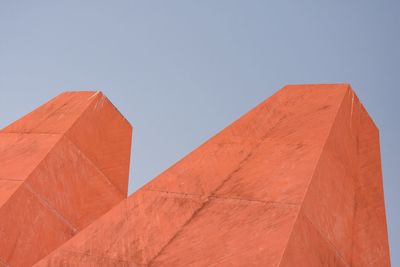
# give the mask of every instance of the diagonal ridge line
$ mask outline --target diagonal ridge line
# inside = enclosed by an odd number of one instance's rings
[[[312,226],[317,232],[324,241],[329,245],[334,249],[332,249],[336,255],[343,263],[344,264],[348,267],[350,267],[350,266],[345,259],[341,254],[335,245],[328,239],[325,236],[322,232],[309,217],[305,214],[304,215],[305,217]]]
[[[67,135],[62,136],[70,143],[74,146],[79,153],[81,155],[87,160],[88,160],[93,167],[105,178],[107,182],[111,185],[122,195],[124,199],[126,198],[125,194],[123,194],[120,190],[109,178],[94,162],[83,152],[81,150],[74,142],[69,139]]]
[[[304,201],[308,193],[309,188],[313,180],[313,178],[318,167],[321,159],[321,156],[324,151],[330,136],[331,136],[332,130],[334,125],[335,125],[338,115],[344,104],[347,93],[351,90],[349,86],[347,86],[347,91],[343,96],[333,120],[332,124],[330,126],[329,131],[328,133],[321,149],[320,156],[317,161],[313,172],[306,191],[303,196],[303,199],[300,205],[300,208],[295,219],[286,242],[286,245],[282,253],[281,257],[279,261],[278,266],[280,266],[283,259],[285,255],[287,246],[288,245],[293,234],[294,230],[295,227],[303,207]]]
[[[39,202],[54,214],[58,218],[72,230],[74,234],[78,232],[78,229],[70,222],[60,213],[46,200],[31,187],[28,183],[24,183],[23,186],[25,186],[27,190],[31,192],[39,201]]]

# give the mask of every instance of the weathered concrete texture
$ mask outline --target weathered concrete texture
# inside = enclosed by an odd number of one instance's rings
[[[0,131],[0,266],[30,266],[48,254],[117,204],[126,198],[130,157],[131,127],[104,95],[98,92],[71,92],[62,94]]]
[[[380,164],[378,131],[349,86],[344,84],[332,85],[309,85],[287,86],[211,139],[146,185],[37,264],[36,266],[287,266],[390,266]]]

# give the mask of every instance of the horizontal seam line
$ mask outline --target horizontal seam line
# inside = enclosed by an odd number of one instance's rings
[[[66,252],[81,255],[86,255],[90,257],[94,257],[99,258],[108,259],[112,261],[116,261],[120,262],[131,263],[143,265],[143,263],[138,263],[138,262],[121,259],[118,259],[107,256],[102,256],[95,254],[87,252],[80,252],[67,249],[62,249],[63,252]]]
[[[31,134],[35,135],[33,134],[48,135],[62,135],[66,133],[62,132],[58,132],[56,133],[50,132],[23,132],[7,131],[0,131],[0,134],[21,134],[25,135],[27,134]]]
[[[0,180],[5,181],[25,181],[25,179],[20,179],[22,180],[16,179],[12,179],[4,178],[0,178]]]
[[[277,201],[267,201],[252,199],[246,199],[230,197],[223,197],[212,195],[211,194],[210,198],[219,199],[230,200],[234,200],[246,202],[251,202],[267,204],[275,204],[291,206],[296,207],[300,206],[302,204],[298,203],[283,202]]]
[[[187,193],[181,192],[165,191],[166,190],[151,189],[145,188],[142,190],[148,191],[157,192],[161,193],[170,194],[186,196],[194,196],[201,197],[205,195],[200,194]]]
[[[192,196],[200,198],[204,197],[204,198],[208,197],[209,198],[225,200],[233,200],[247,202],[252,202],[266,204],[275,204],[291,206],[296,207],[302,205],[299,203],[282,202],[278,201],[267,201],[252,199],[246,199],[230,197],[224,197],[213,195],[209,195],[203,194],[205,195],[199,194],[195,194],[179,192],[166,191],[153,189],[144,189],[142,190],[149,191],[163,193],[168,194],[186,196]]]

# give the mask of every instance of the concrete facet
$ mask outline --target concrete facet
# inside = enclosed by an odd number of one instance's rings
[[[62,94],[9,126],[0,130],[0,266],[30,266],[48,254],[124,199],[127,193],[131,136],[131,127],[106,98],[99,92],[72,92]]]

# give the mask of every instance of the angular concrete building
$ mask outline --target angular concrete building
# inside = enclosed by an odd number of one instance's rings
[[[58,242],[54,249],[37,262],[34,266],[340,266],[390,266],[381,169],[378,130],[348,84],[329,85],[293,85],[285,87],[188,155],[92,223],[93,218],[86,219],[74,236],[70,234]],[[122,141],[115,147],[112,142],[104,142],[104,149],[111,149],[106,154],[87,153],[102,171],[119,192],[127,188],[121,177],[126,177],[114,161],[130,158],[118,153],[127,145]],[[55,190],[60,195],[70,186],[65,183],[55,184],[53,176],[48,174],[48,181],[36,191],[42,195]],[[84,152],[99,148],[95,143],[115,139],[91,133],[80,136],[98,136],[79,140]],[[18,260],[21,254],[8,253],[0,256],[1,261],[13,266],[22,266],[26,263]],[[78,203],[68,220],[75,228],[79,221],[70,218],[80,217],[85,201]],[[91,125],[102,125],[100,121],[119,124],[111,116],[100,119],[94,116],[85,121]],[[24,122],[4,129],[9,133],[15,129],[25,129]],[[73,123],[75,131],[87,131],[88,125]],[[114,134],[129,138],[125,131],[110,131],[110,136]],[[17,242],[14,246],[1,245],[0,253],[4,248],[11,251],[19,246]],[[102,104],[96,100],[88,112]],[[29,220],[35,220],[38,211],[33,211]],[[0,221],[12,210],[5,210],[0,217]],[[40,238],[49,238],[48,232],[44,231]],[[102,187],[105,196],[112,193]],[[12,167],[14,162],[4,161]],[[3,233],[11,232],[8,227]]]
[[[99,92],[71,92],[62,94],[4,129],[0,130],[0,266],[30,266],[78,233],[93,221],[126,198],[129,172],[131,136],[131,126],[108,100]]]

